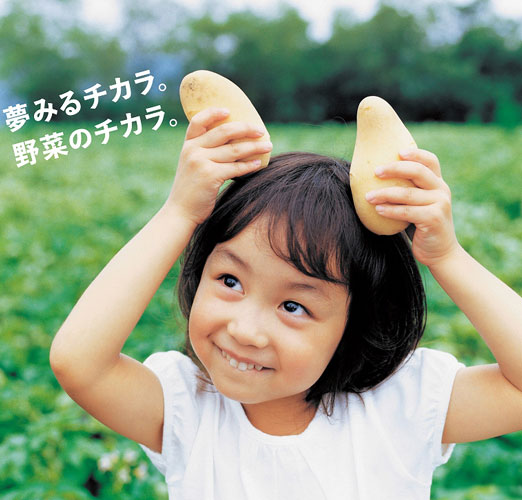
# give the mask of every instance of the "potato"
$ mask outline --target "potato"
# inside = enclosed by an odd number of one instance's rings
[[[361,101],[358,108],[356,141],[350,169],[350,185],[357,214],[364,225],[371,231],[380,235],[392,235],[404,230],[410,222],[393,220],[380,215],[375,211],[375,205],[370,204],[365,198],[366,192],[390,186],[414,186],[411,181],[404,179],[379,179],[373,171],[378,166],[387,164],[400,160],[399,151],[417,147],[413,138],[392,107],[382,98],[375,96],[369,96]]]
[[[270,136],[259,114],[247,96],[236,84],[219,74],[205,70],[198,70],[186,75],[183,79],[180,86],[180,99],[186,117],[190,121],[194,115],[205,108],[212,107],[227,108],[230,112],[227,118],[215,123],[211,128],[227,122],[240,121],[251,123],[266,129],[266,134],[257,139],[243,139],[231,140],[230,143],[242,142],[247,140],[270,141]],[[248,161],[260,158],[262,166],[266,166],[270,158],[270,152],[247,157],[243,161]]]

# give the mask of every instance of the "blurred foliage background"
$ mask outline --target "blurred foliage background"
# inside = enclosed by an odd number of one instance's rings
[[[15,134],[0,122],[0,398],[0,499],[167,498],[162,480],[137,445],[102,426],[76,405],[58,386],[47,360],[52,338],[82,293],[115,253],[156,213],[170,191],[186,125],[176,91],[183,75],[201,67],[224,74],[245,90],[267,123],[274,143],[274,153],[301,149],[350,159],[353,150],[357,104],[365,95],[376,94],[388,100],[407,123],[419,146],[434,151],[441,161],[444,177],[452,189],[455,225],[462,246],[516,291],[522,294],[522,191],[521,187],[522,127],[522,44],[520,23],[495,17],[488,0],[479,0],[457,7],[440,1],[409,12],[399,1],[382,2],[373,17],[361,22],[349,9],[336,12],[330,38],[320,42],[310,37],[308,24],[294,8],[281,4],[277,12],[267,18],[249,11],[222,14],[219,3],[208,3],[204,13],[194,17],[181,3],[122,1],[122,28],[110,34],[91,30],[78,21],[79,0],[38,1],[9,1],[0,22],[0,95],[5,106],[26,102],[31,119]],[[436,471],[431,497],[440,500],[489,500],[522,499],[522,432],[480,442],[458,445],[449,463]],[[146,121],[141,134],[125,138],[118,130],[105,146],[97,136],[89,147],[47,161],[39,154],[36,164],[17,168],[11,145],[60,130],[66,139],[77,128],[91,129],[108,118],[118,122],[128,113],[143,116],[145,108],[159,104],[167,115],[161,128],[155,132]],[[486,345],[426,270],[422,269],[429,299],[429,322],[421,345],[449,351],[468,365],[495,362]],[[184,327],[173,294],[179,268],[176,264],[166,278],[124,347],[124,352],[142,362],[151,352],[181,347]],[[70,117],[60,110],[50,124],[33,120],[34,101],[42,98],[60,108],[59,95],[71,89],[80,100],[85,89],[99,82],[105,90],[119,78],[132,81],[136,72],[149,69],[156,79],[152,90],[144,97],[133,88],[132,99],[112,102],[112,90],[92,111],[85,102],[80,114]],[[176,117],[179,126],[170,129],[166,121]],[[158,82],[167,84],[167,92],[158,91]]]
[[[59,95],[71,89],[80,97],[84,89],[98,82],[106,89],[117,76],[127,80],[137,71],[148,69],[169,88],[164,94],[155,89],[148,97],[170,114],[182,116],[177,90],[183,75],[200,67],[223,74],[245,89],[266,121],[319,123],[329,119],[354,120],[358,102],[369,94],[384,95],[404,119],[416,121],[428,120],[491,123],[514,127],[522,117],[522,43],[520,22],[495,16],[488,0],[478,0],[459,7],[441,1],[429,4],[413,13],[400,6],[412,3],[398,0],[381,3],[374,16],[362,22],[348,9],[338,10],[334,16],[330,37],[322,42],[310,37],[309,26],[296,9],[281,2],[278,12],[267,18],[246,10],[223,16],[223,3],[209,2],[206,11],[195,18],[181,2],[125,0],[122,4],[120,29],[110,33],[98,31],[81,23],[75,16],[81,2],[77,0],[11,1],[10,8],[0,20],[0,78],[21,101],[30,103],[42,97],[59,108]],[[82,119],[120,116],[122,111],[137,112],[142,104],[133,99],[114,103],[106,97],[95,110],[82,109]],[[50,16],[42,6],[59,3],[67,14]],[[69,118],[61,111],[54,120]]]

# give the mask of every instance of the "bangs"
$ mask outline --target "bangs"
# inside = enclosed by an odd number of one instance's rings
[[[354,213],[349,186],[349,164],[345,161],[310,153],[299,153],[299,161],[295,153],[286,153],[274,157],[272,167],[238,179],[229,188],[227,197],[231,203],[222,205],[222,215],[229,223],[220,242],[231,239],[250,223],[263,219],[270,245],[276,255],[306,275],[333,283],[348,286],[347,272],[353,259],[353,249],[359,222]],[[219,207],[213,225],[220,226]],[[237,198],[232,194],[234,189],[241,190],[242,196]],[[243,203],[240,208],[234,201]]]

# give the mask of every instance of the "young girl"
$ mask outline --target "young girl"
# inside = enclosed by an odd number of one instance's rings
[[[53,340],[50,358],[53,370],[64,389],[89,413],[115,431],[138,442],[165,477],[171,499],[356,499],[360,500],[429,499],[433,470],[448,460],[456,443],[486,439],[522,429],[522,299],[465,252],[454,235],[449,189],[442,179],[437,156],[420,149],[402,153],[403,160],[376,169],[376,175],[411,179],[415,188],[386,188],[367,195],[385,217],[409,221],[416,226],[411,245],[404,235],[378,236],[363,228],[355,213],[349,187],[349,163],[312,153],[290,153],[274,156],[266,168],[244,158],[271,150],[271,145],[254,140],[264,133],[248,123],[236,122],[209,127],[227,116],[225,111],[210,107],[194,116],[188,128],[171,193],[163,206],[137,235],[119,251],[83,294]],[[483,337],[499,364],[465,367],[450,354],[417,346],[425,326],[425,296],[414,257],[426,266]],[[186,354],[173,351],[153,354],[142,364],[121,353],[122,347],[165,276],[187,246],[178,283],[181,309],[188,321]],[[218,196],[218,191],[226,179],[236,179]]]

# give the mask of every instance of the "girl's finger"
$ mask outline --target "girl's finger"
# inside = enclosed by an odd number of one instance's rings
[[[272,142],[261,142],[255,141],[251,141],[239,142],[227,144],[213,148],[209,151],[209,159],[219,163],[224,163],[233,162],[247,157],[256,154],[266,153],[272,150]]]
[[[440,163],[437,156],[433,153],[429,151],[421,149],[413,149],[411,150],[407,150],[400,153],[400,157],[407,160],[418,162],[428,167],[432,171],[434,172],[436,176],[441,177],[441,172]]]
[[[400,220],[412,223],[417,226],[420,225],[427,226],[439,223],[446,217],[440,205],[436,204],[432,204],[424,206],[408,205],[389,205],[376,205],[376,211],[381,215],[396,220]]]
[[[214,107],[210,107],[203,110],[194,115],[190,121],[186,133],[185,140],[190,140],[203,134],[213,125],[217,122],[225,119],[229,115],[229,111],[227,109]]]
[[[220,125],[212,129],[198,140],[199,147],[213,148],[224,144],[235,139],[248,138],[259,138],[266,133],[265,129],[253,124],[244,122],[228,122]]]
[[[399,161],[377,167],[375,171],[376,176],[383,179],[390,178],[401,178],[410,180],[418,187],[424,189],[435,189],[443,187],[441,183],[442,179],[438,176],[427,166],[418,162],[410,161]]]
[[[219,165],[220,173],[223,183],[227,180],[247,174],[261,169],[261,160],[252,160],[250,161],[238,161],[227,163],[222,163]]]
[[[368,192],[366,196],[367,201],[375,205],[380,204],[389,204],[412,205],[422,206],[431,204],[437,202],[436,191],[430,190],[425,190],[417,188],[405,187],[390,187]]]

